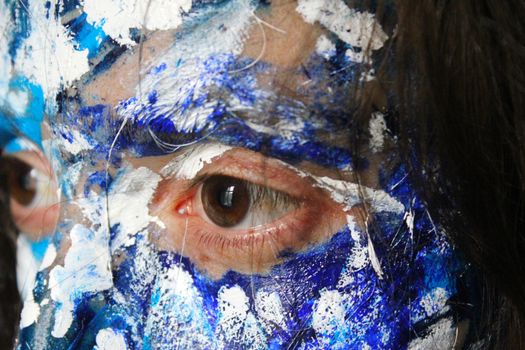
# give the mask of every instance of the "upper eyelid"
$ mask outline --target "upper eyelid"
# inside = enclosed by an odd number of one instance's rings
[[[191,190],[205,182],[208,179],[213,176],[218,175],[226,176],[240,180],[246,182],[249,186],[253,186],[259,188],[281,194],[288,196],[291,200],[300,201],[301,199],[293,195],[266,185],[268,184],[261,184],[250,181],[242,177],[238,177],[223,173],[207,173],[200,175],[193,179],[189,185],[188,184],[187,190]],[[256,198],[262,197],[261,195]],[[263,191],[258,191],[261,192]]]

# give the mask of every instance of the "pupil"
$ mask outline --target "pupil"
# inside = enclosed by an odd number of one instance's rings
[[[205,213],[212,222],[221,227],[231,227],[241,222],[248,212],[250,205],[250,196],[246,182],[232,177],[220,175],[215,175],[205,180],[201,191],[201,199]]]

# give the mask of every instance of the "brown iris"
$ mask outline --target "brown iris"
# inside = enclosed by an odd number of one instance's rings
[[[22,205],[26,206],[30,204],[34,198],[36,193],[36,182],[33,172],[34,168],[22,161],[12,157],[5,157],[0,160],[3,164],[2,165],[3,170],[7,173],[7,178],[11,197]]]
[[[248,212],[250,205],[250,196],[246,182],[232,177],[220,175],[216,175],[210,177],[203,182],[201,193],[201,199],[205,213],[212,222],[221,227],[231,227],[236,225],[241,222]]]

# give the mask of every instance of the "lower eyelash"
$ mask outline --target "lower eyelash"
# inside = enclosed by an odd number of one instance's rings
[[[213,247],[213,249],[240,249],[253,248],[255,249],[263,247],[266,243],[267,239],[271,239],[275,241],[275,236],[279,235],[280,230],[269,230],[269,232],[265,232],[249,233],[244,235],[228,238],[222,234],[204,231],[203,229],[196,232],[199,237],[199,245],[203,247]]]
[[[270,241],[273,242],[277,255],[284,248],[279,246],[279,237],[288,233],[297,232],[301,230],[300,225],[292,222],[290,222],[285,225],[281,225],[278,227],[261,230],[252,231],[241,235],[237,234],[231,237],[225,237],[225,235],[220,233],[216,233],[199,228],[194,231],[194,234],[198,237],[198,244],[204,247],[215,247],[212,249],[237,249],[242,250],[247,248],[254,249],[261,248]]]

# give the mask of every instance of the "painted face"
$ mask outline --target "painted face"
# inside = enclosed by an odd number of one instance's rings
[[[410,186],[408,173],[397,152],[389,105],[389,90],[374,77],[388,49],[394,12],[387,6],[382,17],[372,8],[337,0],[261,1],[252,0],[106,1],[84,0],[81,4],[31,1],[13,7],[15,33],[6,54],[14,59],[9,92],[19,78],[28,101],[46,117],[43,126],[43,146],[53,166],[60,189],[60,215],[32,294],[27,297],[22,315],[19,349],[350,349],[450,348],[459,342],[464,315],[449,301],[460,297],[460,278],[467,270]]]

